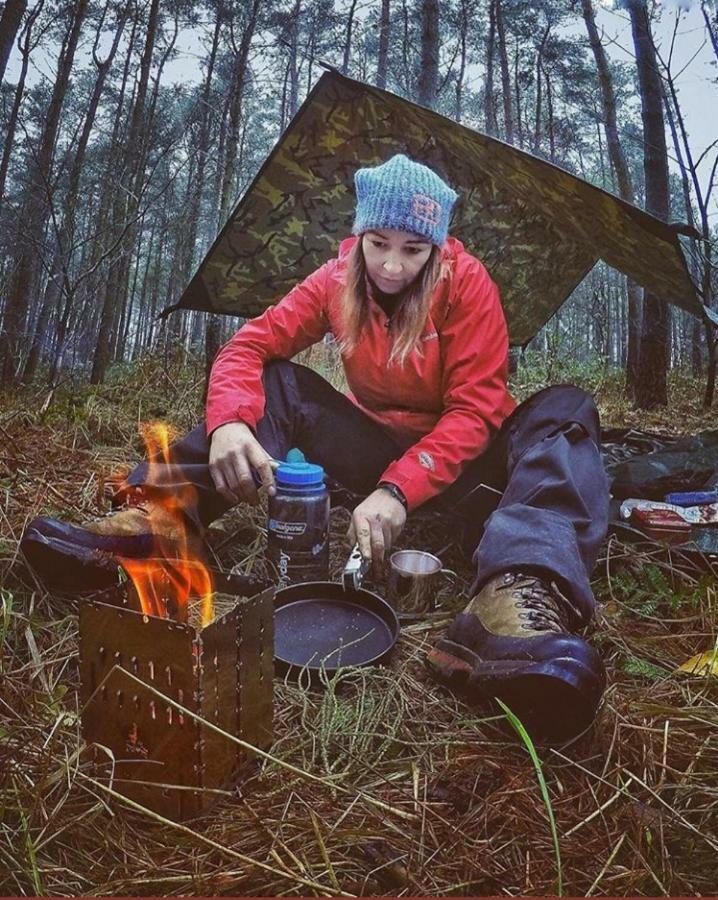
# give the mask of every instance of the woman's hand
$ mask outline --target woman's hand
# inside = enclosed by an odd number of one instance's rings
[[[385,556],[400,535],[406,521],[407,513],[402,503],[385,490],[378,488],[354,509],[348,535],[351,545],[358,543],[362,557],[373,560],[374,568],[378,569]]]
[[[273,470],[276,464],[257,440],[248,426],[242,423],[228,423],[217,428],[211,435],[209,459],[210,474],[218,491],[229,500],[236,503],[243,500],[255,505],[259,499],[256,485],[251,472],[253,468],[270,494],[276,491]]]

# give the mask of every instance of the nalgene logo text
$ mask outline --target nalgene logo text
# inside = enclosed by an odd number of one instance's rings
[[[276,534],[289,537],[303,535],[307,528],[307,523],[303,522],[285,522],[275,519],[270,519],[268,528]]]

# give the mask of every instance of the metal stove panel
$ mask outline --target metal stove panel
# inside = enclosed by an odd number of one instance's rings
[[[136,801],[172,818],[185,817],[187,808],[197,804],[190,793],[151,786],[157,784],[196,788],[201,786],[198,750],[198,724],[149,691],[149,687],[198,713],[197,682],[192,629],[167,620],[158,619],[117,607],[89,602],[80,607],[80,662],[83,735],[87,743],[105,746],[115,759],[114,765],[108,762],[105,750],[97,753],[98,765],[112,776],[118,790]],[[127,677],[126,672],[141,680],[148,688]]]

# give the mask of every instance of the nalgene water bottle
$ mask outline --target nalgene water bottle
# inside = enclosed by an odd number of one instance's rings
[[[329,495],[324,482],[324,471],[322,467],[306,461],[301,451],[293,448],[275,471],[276,494],[270,497],[268,506],[267,557],[276,570],[280,588],[292,583],[328,580],[329,554]]]

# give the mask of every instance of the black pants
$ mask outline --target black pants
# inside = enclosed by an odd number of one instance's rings
[[[425,506],[455,512],[478,541],[473,557],[477,572],[477,586],[502,571],[521,568],[536,571],[556,581],[577,608],[582,622],[589,621],[595,604],[588,580],[608,525],[608,488],[599,453],[599,418],[593,399],[583,390],[567,385],[544,389],[520,405],[504,423],[485,453],[473,461],[453,484]],[[258,440],[273,458],[283,459],[290,448],[298,446],[309,460],[322,466],[333,481],[354,494],[369,495],[389,464],[405,451],[388,432],[311,369],[280,359],[266,365],[263,378],[266,397],[265,413],[255,429]],[[155,467],[150,485],[146,462],[139,465],[126,480],[129,486],[143,485],[164,490],[177,490],[189,481],[197,490],[197,507],[186,512],[199,524],[207,525],[228,509],[230,504],[215,490],[208,467],[209,444],[203,424],[172,445],[173,465]]]

